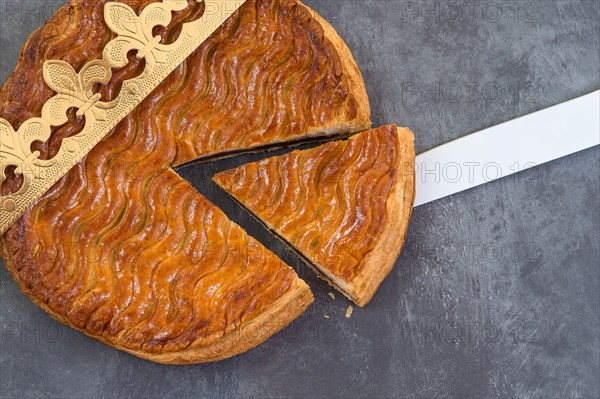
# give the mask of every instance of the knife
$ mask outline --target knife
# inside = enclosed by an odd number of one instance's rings
[[[600,144],[600,89],[586,95],[503,123],[468,135],[420,154],[416,158],[416,192],[415,207],[434,201],[571,154]]]

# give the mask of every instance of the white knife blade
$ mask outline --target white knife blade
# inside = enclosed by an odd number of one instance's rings
[[[477,186],[571,154],[600,144],[600,89],[588,94],[577,98],[474,133],[424,152],[416,157],[416,194],[415,207]]]

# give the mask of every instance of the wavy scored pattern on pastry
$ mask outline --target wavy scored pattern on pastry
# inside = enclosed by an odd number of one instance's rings
[[[414,202],[414,161],[413,134],[407,129],[399,129],[394,124],[352,136],[349,140],[327,143],[315,148],[266,159],[223,172],[215,176],[214,180],[245,207],[296,249],[322,273],[323,277],[360,305],[364,307],[393,266],[403,245]]]
[[[169,168],[202,157],[320,135],[355,131],[369,124],[368,102],[353,60],[332,29],[309,9],[293,0],[269,1],[256,0],[247,2],[110,133],[7,231],[1,243],[6,266],[24,292],[55,318],[110,345],[148,359],[168,363],[187,363],[223,359],[255,346],[300,315],[313,298],[309,290],[290,268],[250,237]],[[74,1],[62,8],[45,26],[29,37],[15,70],[3,88],[0,116],[17,128],[19,123],[37,114],[53,93],[43,82],[41,65],[47,59],[61,59],[78,71],[88,60],[96,58],[113,35],[101,21],[105,1]],[[52,158],[64,138],[78,133],[84,122],[72,112],[69,124],[55,129],[47,143],[33,143],[41,158]],[[129,65],[114,72],[111,81],[100,89],[103,102],[118,94],[120,82],[138,74],[144,67],[132,54]],[[174,15],[172,27],[202,16],[202,6],[191,6]],[[9,169],[1,193],[14,192],[21,182]],[[146,0],[122,1],[137,11],[152,1]],[[159,32],[167,42],[177,39],[178,29]]]

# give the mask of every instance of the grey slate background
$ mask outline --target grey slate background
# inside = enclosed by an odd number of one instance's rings
[[[185,167],[179,173],[300,273],[315,292],[315,304],[288,328],[254,350],[220,363],[180,367],[152,364],[97,343],[53,320],[22,295],[3,266],[0,271],[0,396],[24,398],[258,397],[418,397],[493,398],[497,397],[550,398],[574,397],[593,398],[600,397],[600,260],[599,179],[600,149],[596,147],[530,170],[415,209],[406,247],[395,269],[368,307],[356,310],[349,320],[344,315],[349,302],[337,295],[334,301],[326,294],[331,290],[308,271],[296,255],[264,230],[210,182],[210,176],[219,171],[265,154]],[[490,1],[314,0],[306,2],[329,20],[347,42],[363,72],[372,102],[374,126],[392,122],[411,127],[415,133],[417,150],[421,152],[467,134],[600,88],[600,7],[598,1]],[[0,77],[3,82],[13,68],[26,37],[56,10],[63,1],[0,1]]]

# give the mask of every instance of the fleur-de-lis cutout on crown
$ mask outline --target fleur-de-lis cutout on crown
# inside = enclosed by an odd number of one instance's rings
[[[3,119],[0,119],[0,165],[12,165],[16,166],[15,173],[27,175],[33,173],[34,165],[34,160],[38,158],[40,154],[39,151],[31,152],[29,143],[27,143],[23,135],[16,132],[10,124]],[[6,178],[4,167],[0,171],[0,183],[4,182]],[[23,186],[20,191],[24,190]]]
[[[157,26],[166,26],[172,21],[172,11],[181,11],[188,5],[187,0],[171,0],[162,4],[157,3],[148,5],[139,16],[135,12],[130,6],[120,3],[110,3],[105,9],[105,20],[110,29],[118,34],[117,38],[109,42],[104,49],[104,58],[108,60],[118,68],[125,66],[128,62],[127,53],[132,50],[138,50],[137,58],[151,57],[156,63],[166,63],[169,52],[168,46],[160,46],[161,36],[153,36],[153,28]],[[164,8],[167,3],[171,9]],[[196,0],[199,4],[203,0]]]
[[[74,106],[78,108],[77,116],[83,116],[90,110],[94,118],[101,121],[105,120],[105,113],[102,108],[108,107],[99,101],[101,97],[99,93],[94,94],[92,90],[95,84],[107,84],[110,80],[112,73],[110,64],[103,60],[94,60],[85,65],[78,74],[75,71],[69,64],[63,61],[48,61],[44,63],[43,74],[45,81],[51,89],[57,93],[53,100],[55,107],[63,108],[65,103],[70,107]]]

